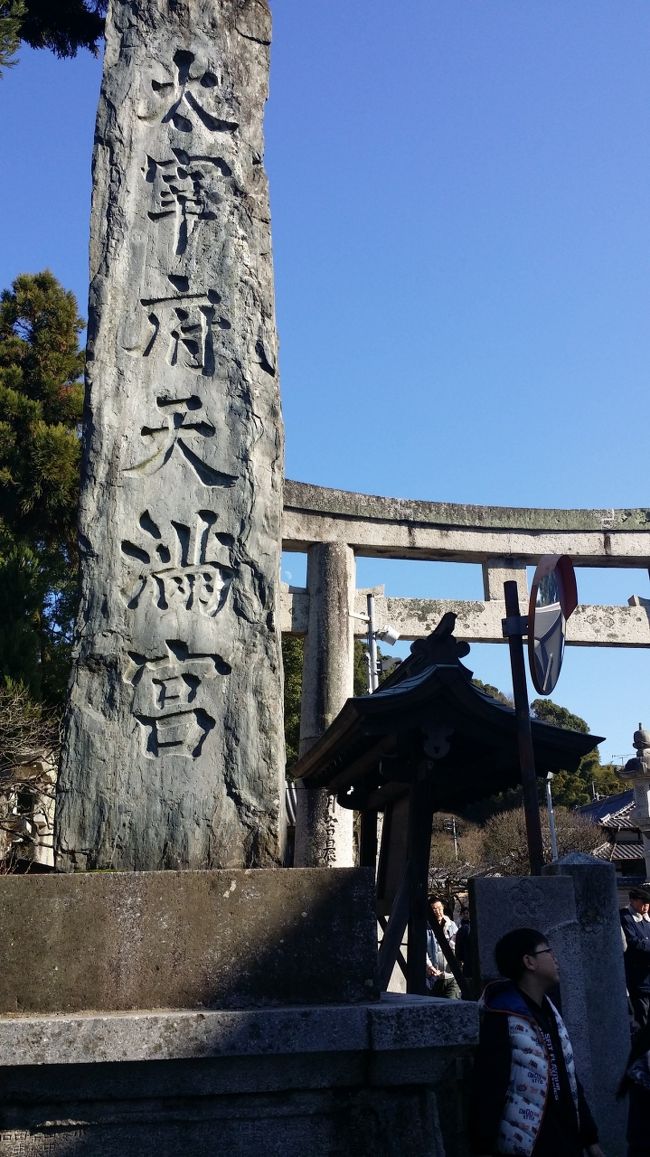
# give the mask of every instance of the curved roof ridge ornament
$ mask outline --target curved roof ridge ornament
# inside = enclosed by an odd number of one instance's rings
[[[446,612],[428,637],[415,641],[410,648],[412,658],[407,661],[409,669],[408,674],[414,674],[429,666],[450,665],[459,665],[460,659],[470,653],[470,647],[468,643],[457,639],[453,633],[457,616],[454,612]]]

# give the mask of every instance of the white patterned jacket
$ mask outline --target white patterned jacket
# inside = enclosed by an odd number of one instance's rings
[[[518,989],[510,983],[498,982],[487,986],[479,1007],[507,1015],[511,1054],[510,1076],[498,1138],[499,1152],[517,1157],[530,1157],[541,1126],[551,1081],[551,1061],[541,1028],[534,1019]],[[562,1018],[550,999],[549,1005],[555,1018],[572,1096],[577,1114],[579,1111],[578,1088],[572,1046]]]

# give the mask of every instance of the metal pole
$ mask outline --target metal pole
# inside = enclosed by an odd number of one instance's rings
[[[552,860],[557,861],[559,857],[558,850],[556,825],[555,820],[552,793],[552,786],[553,772],[548,772],[546,778],[546,795],[549,825]]]
[[[378,687],[377,654],[377,646],[375,630],[374,603],[374,596],[368,593],[367,597],[368,631],[367,635],[369,658],[369,679],[368,684],[370,694]]]
[[[523,649],[523,636],[526,632],[527,625],[520,615],[517,582],[510,580],[504,583],[506,618],[503,625],[504,635],[508,637],[512,672],[518,743],[524,802],[524,808],[531,875],[540,875],[544,860],[534,755]]]
[[[454,843],[455,859],[458,860],[458,846],[457,833],[456,820],[454,815],[452,818],[452,831]]]

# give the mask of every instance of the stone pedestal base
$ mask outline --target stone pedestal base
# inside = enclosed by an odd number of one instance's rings
[[[191,872],[103,873],[0,877],[2,936],[0,943],[0,1013],[71,1013],[88,1010],[232,1008],[293,1003],[354,1003],[378,996],[375,976],[377,951],[373,873],[364,869],[251,870],[235,869]]]
[[[476,1042],[478,1009],[471,1003],[392,995],[376,1003],[230,1011],[116,1013],[101,1015],[0,1017],[0,1157],[141,1157],[152,1152],[158,1157],[213,1157],[217,1152],[236,1157],[303,1157],[307,1154],[397,1157],[443,1157],[445,1151],[440,1134],[435,1091],[456,1061]]]

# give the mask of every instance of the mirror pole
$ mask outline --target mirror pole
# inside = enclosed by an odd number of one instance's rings
[[[527,629],[526,619],[522,620],[520,613],[517,582],[511,580],[504,582],[504,593],[506,616],[504,631],[508,639],[512,673],[518,744],[524,802],[524,808],[531,875],[540,875],[544,860],[536,775],[524,656],[523,637]]]

